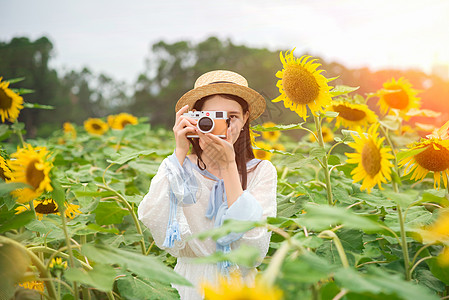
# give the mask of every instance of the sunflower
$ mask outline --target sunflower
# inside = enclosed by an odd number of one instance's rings
[[[426,138],[432,138],[430,137],[438,138],[444,140],[448,140],[449,138],[449,121],[443,125],[443,126],[438,129],[436,129]]]
[[[338,100],[334,100],[327,108],[328,111],[338,112],[339,114],[336,118],[336,127],[344,126],[352,130],[357,130],[358,126],[359,127],[365,128],[378,121],[377,115],[371,110],[370,110],[366,104],[358,103],[352,103],[345,101]]]
[[[52,167],[52,163],[49,158],[50,154],[45,147],[39,147],[33,148],[29,143],[23,148],[18,148],[17,152],[13,153],[10,160],[7,162],[11,170],[11,174],[7,174],[11,182],[20,182],[28,184],[31,188],[24,188],[13,191],[12,194],[16,197],[18,202],[25,203],[30,201],[38,197],[45,191],[53,191],[49,174]]]
[[[57,258],[53,258],[48,266],[52,274],[53,274],[57,277],[59,277],[67,268],[67,261],[62,261],[62,258],[58,257]]]
[[[432,224],[426,227],[419,231],[424,243],[431,243],[440,242],[445,245],[444,249],[438,257],[438,260],[442,266],[449,266],[449,210],[444,210],[440,212],[440,213],[436,221]]]
[[[331,129],[327,127],[323,126],[322,129],[322,134],[324,143],[325,142],[330,142],[334,140],[334,135]],[[312,142],[315,142],[316,140],[314,135],[310,134],[309,136],[309,140]]]
[[[273,144],[271,148],[275,150],[282,151],[286,151],[286,149],[283,144],[277,143],[278,144]]]
[[[3,179],[1,180],[6,181],[10,179],[10,177],[9,176],[11,171],[10,170],[5,159],[0,155],[0,179]]]
[[[204,298],[207,300],[220,300],[224,299],[231,300],[238,300],[242,299],[251,300],[257,300],[261,299],[272,300],[281,300],[283,295],[282,291],[277,288],[268,286],[259,280],[256,279],[255,286],[249,286],[243,283],[243,281],[240,276],[233,274],[228,278],[220,276],[218,280],[218,286],[215,286],[206,281],[201,284],[201,287],[204,293]]]
[[[40,221],[44,215],[53,214],[60,215],[58,205],[52,198],[49,199],[33,200],[33,205],[37,216]],[[65,213],[66,217],[73,219],[76,215],[82,213],[79,210],[79,205],[65,203],[66,208]],[[16,208],[16,214],[19,214],[30,209],[29,205],[22,205]]]
[[[421,139],[421,141],[413,144],[409,150],[410,151],[421,149],[422,151],[414,155],[412,155],[403,159],[399,162],[399,166],[405,166],[404,176],[414,171],[411,177],[412,180],[422,180],[430,172],[434,172],[434,188],[440,188],[440,183],[441,177],[443,178],[444,186],[447,187],[447,176],[449,176],[449,140],[444,140],[435,137],[431,137],[428,139]]]
[[[298,59],[293,56],[294,48],[291,52],[285,51],[285,59],[280,51],[280,58],[283,65],[283,70],[276,73],[276,75],[279,79],[276,85],[279,89],[280,95],[271,102],[276,102],[283,101],[285,107],[295,112],[306,121],[307,116],[307,106],[311,111],[315,116],[317,111],[323,111],[323,107],[327,106],[332,100],[329,90],[333,87],[328,86],[328,82],[332,80],[325,78],[321,73],[325,70],[316,70],[322,64],[316,63],[317,59],[308,60],[312,57],[305,55]]]
[[[113,124],[114,124],[114,120],[116,116],[117,115],[109,115],[107,118],[107,122],[108,126],[112,128]]]
[[[35,290],[39,291],[44,292],[44,283],[41,281],[26,281],[28,282],[19,283],[19,287],[20,286],[26,289]]]
[[[101,119],[95,118],[90,118],[84,122],[84,127],[86,130],[88,132],[95,135],[103,135],[109,128],[107,124],[103,121]]]
[[[387,180],[391,180],[391,168],[394,165],[388,160],[394,158],[389,147],[382,147],[381,145],[385,138],[378,138],[378,134],[377,131],[379,124],[373,124],[368,130],[368,137],[359,128],[358,132],[359,136],[355,134],[351,134],[355,141],[355,142],[347,144],[358,152],[354,153],[345,153],[348,158],[347,163],[354,163],[359,165],[351,172],[354,182],[363,181],[361,188],[362,191],[367,190],[369,194],[372,188],[377,184],[380,189],[382,189],[381,185],[382,181],[386,184]]]
[[[266,140],[270,141],[271,142],[276,142],[279,138],[281,134],[280,131],[263,131],[262,133],[262,137]],[[276,125],[276,124],[272,122],[267,122],[261,125],[266,128],[277,126]]]
[[[420,105],[420,98],[416,97],[418,91],[412,88],[412,86],[406,78],[401,77],[397,81],[393,78],[383,84],[383,89],[379,90],[376,94],[379,98],[378,104],[382,113],[382,114],[386,114],[390,109],[395,109],[399,111],[401,116],[406,120],[410,120],[410,116],[405,114],[411,109],[419,109]]]
[[[8,87],[10,83],[5,81],[1,83],[2,77],[0,77],[0,113],[1,119],[3,123],[7,120],[11,122],[15,122],[19,115],[20,111],[23,107],[23,98],[14,92],[10,89]]]
[[[254,147],[256,142],[255,141],[256,137],[260,136],[261,135],[257,133],[250,129],[249,131],[250,135],[250,139],[252,147],[253,145]]]
[[[72,123],[68,122],[65,122],[63,125],[63,129],[64,133],[65,134],[72,137],[74,139],[76,138],[77,134],[76,130]]]
[[[269,150],[271,149],[270,145],[264,142],[260,141],[256,142],[255,141],[255,146],[261,149],[253,149],[254,154],[255,158],[259,159],[270,160],[272,156],[272,153],[267,151],[262,150],[262,149]]]
[[[111,128],[114,129],[118,130],[122,130],[125,126],[131,124],[131,125],[135,125],[138,124],[138,121],[136,117],[130,114],[126,113],[120,113],[114,117]]]
[[[50,263],[49,266],[49,268],[53,269],[54,268],[67,269],[67,263],[65,260],[63,263],[62,258],[58,257],[59,258],[53,258]]]

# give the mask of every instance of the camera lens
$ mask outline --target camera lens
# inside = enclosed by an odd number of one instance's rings
[[[198,120],[197,126],[201,132],[205,133],[209,132],[213,129],[214,125],[214,121],[209,117],[203,117]]]

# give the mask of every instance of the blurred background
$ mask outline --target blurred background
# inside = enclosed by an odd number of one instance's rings
[[[215,69],[225,69],[238,72],[247,78],[251,87],[260,92],[267,100],[268,110],[257,122],[298,123],[298,116],[285,110],[282,103],[270,103],[278,94],[276,72],[282,68],[278,52],[294,49],[296,58],[306,54],[319,58],[326,77],[340,76],[331,85],[341,84],[360,87],[358,94],[374,93],[389,79],[403,77],[409,80],[415,89],[421,90],[422,107],[441,112],[441,116],[432,120],[412,120],[441,126],[449,117],[449,0],[412,1],[394,0],[363,1],[359,0],[271,1],[204,1],[144,1],[88,0],[68,1],[44,0],[0,0],[0,76],[5,80],[22,77],[26,80],[10,86],[31,89],[36,92],[23,96],[26,102],[53,105],[55,110],[23,109],[18,120],[25,123],[28,137],[45,137],[62,128],[62,123],[68,121],[80,125],[89,117],[103,117],[121,112],[127,112],[139,117],[147,117],[152,126],[171,128],[174,120],[174,105],[182,94],[191,89],[196,78],[203,73]],[[376,101],[371,99],[368,103],[372,109],[377,110]]]

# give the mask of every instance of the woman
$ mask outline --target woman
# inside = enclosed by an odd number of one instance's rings
[[[224,262],[217,264],[199,264],[194,262],[194,258],[211,255],[216,251],[227,252],[244,244],[259,248],[261,260],[266,254],[269,246],[270,234],[265,228],[255,228],[245,233],[231,233],[216,242],[209,238],[205,240],[191,239],[192,235],[221,226],[226,219],[249,220],[254,221],[276,216],[276,196],[277,174],[272,162],[255,159],[252,151],[249,128],[249,122],[257,118],[265,109],[265,100],[260,94],[249,88],[246,79],[237,73],[226,71],[212,71],[200,76],[195,83],[194,88],[182,96],[176,105],[176,120],[173,130],[176,141],[176,148],[173,154],[165,158],[151,183],[149,191],[139,206],[138,212],[139,218],[150,230],[157,246],[178,258],[175,271],[190,281],[196,287],[174,286],[179,292],[181,299],[202,299],[199,285],[204,280],[216,282],[219,274],[226,274],[237,267],[248,284],[254,281],[256,268],[247,269]],[[198,130],[195,119],[183,114],[189,111],[226,111],[230,120],[225,139],[209,133],[203,133]],[[186,135],[196,135],[200,138],[189,139]]]

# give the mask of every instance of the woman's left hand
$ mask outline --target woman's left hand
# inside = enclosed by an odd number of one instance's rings
[[[200,139],[199,142],[200,146],[203,150],[203,156],[207,157],[206,159],[212,163],[214,168],[221,170],[226,170],[230,164],[235,163],[235,155],[232,136],[231,126],[229,126],[227,130],[227,135],[226,139],[223,139],[214,135],[210,133],[205,134],[201,132],[197,132]]]

